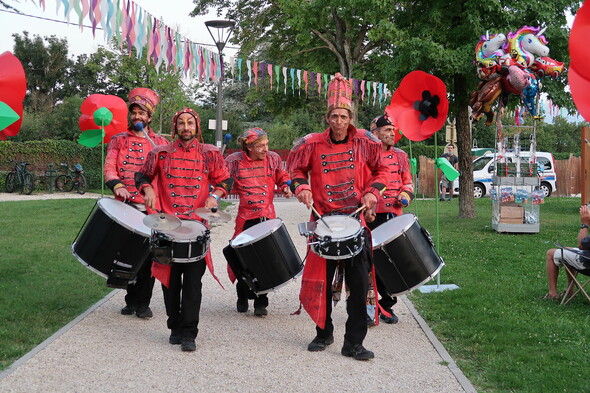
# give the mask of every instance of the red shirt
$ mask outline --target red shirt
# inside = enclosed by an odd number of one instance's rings
[[[379,192],[385,184],[385,180],[389,173],[382,160],[381,152],[381,142],[371,133],[365,130],[357,130],[352,124],[348,130],[348,140],[344,143],[335,143],[331,140],[329,127],[323,133],[309,134],[299,140],[291,151],[287,162],[287,166],[293,180],[293,187],[296,193],[300,192],[297,188],[307,189],[311,187],[315,207],[321,215],[334,213],[341,214],[351,213],[360,205],[361,197],[371,191],[379,200]],[[308,187],[308,175],[311,180]]]
[[[389,174],[387,177],[386,190],[378,201],[376,213],[385,213],[392,212],[396,215],[403,214],[401,202],[397,198],[402,191],[410,191],[413,195],[414,189],[408,156],[403,150],[393,147],[382,152],[383,161],[388,166]]]
[[[136,136],[130,129],[125,132],[117,134],[111,138],[106,154],[104,170],[105,184],[112,190],[116,185],[120,183],[124,184],[132,196],[130,201],[142,204],[144,203],[143,197],[136,188],[134,177],[135,172],[139,171],[143,165],[148,154],[153,148],[152,144],[144,137]],[[157,145],[166,145],[170,143],[165,137],[155,134],[151,128],[147,128],[148,134],[152,140]]]
[[[241,232],[245,221],[252,219],[264,217],[269,219],[276,218],[273,201],[274,195],[275,185],[281,189],[286,186],[289,179],[288,173],[282,167],[282,162],[280,157],[277,153],[269,151],[263,160],[253,160],[248,156],[246,152],[237,152],[230,155],[226,158],[230,176],[234,178],[234,184],[233,188],[239,197],[239,201],[238,216],[236,220],[236,232],[234,236]]]
[[[208,144],[201,144],[194,140],[186,149],[179,139],[168,145],[151,150],[144,165],[138,174],[137,182],[139,186],[150,182],[154,187],[164,213],[175,215],[182,219],[198,220],[203,221],[193,212],[187,213],[188,211],[203,207],[211,192],[209,186],[213,184],[214,190],[222,190],[222,198],[231,188],[232,180],[229,175],[225,162],[218,148]]]

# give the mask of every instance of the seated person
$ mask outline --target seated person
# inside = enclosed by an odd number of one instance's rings
[[[579,270],[590,269],[590,237],[588,234],[588,227],[590,224],[590,210],[587,205],[583,205],[580,209],[581,226],[578,235],[578,248],[573,248],[574,251],[557,249],[549,249],[546,254],[546,269],[549,292],[543,297],[546,299],[552,299],[556,300],[560,299],[563,294],[557,294],[557,281],[560,267],[563,260],[567,265]],[[568,287],[572,280],[568,274]]]

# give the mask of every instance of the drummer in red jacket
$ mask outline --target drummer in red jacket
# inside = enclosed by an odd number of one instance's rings
[[[147,88],[140,87],[130,91],[128,97],[129,116],[128,114],[129,126],[127,131],[114,135],[108,146],[104,169],[105,184],[112,190],[115,198],[124,202],[143,212],[146,212],[143,196],[139,193],[135,185],[134,175],[142,166],[148,153],[154,146],[166,145],[170,142],[163,136],[155,134],[150,125],[159,97],[155,92]],[[135,315],[141,318],[150,318],[153,314],[149,306],[155,281],[151,275],[151,253],[138,272],[135,283],[126,285],[127,293],[125,297],[126,306],[120,312],[125,315]],[[107,284],[115,287],[120,278],[108,277]]]
[[[387,115],[383,115],[373,120],[371,124],[371,131],[381,140],[383,161],[389,168],[386,185],[386,189],[375,208],[368,210],[366,216],[369,228],[373,230],[393,217],[403,214],[402,208],[407,207],[414,198],[414,186],[410,169],[410,165],[407,153],[398,148],[394,147],[399,134],[395,134],[396,128]],[[378,292],[381,297],[379,304],[390,316],[380,312],[380,319],[389,324],[398,323],[398,318],[391,309],[397,302],[397,297],[391,296],[384,291],[385,287],[381,281],[379,271],[377,271],[376,278]],[[369,327],[375,324],[371,313],[368,317]]]
[[[226,159],[230,175],[234,180],[233,188],[239,197],[239,207],[235,227],[234,238],[243,231],[266,220],[276,218],[273,201],[275,186],[288,198],[292,195],[288,185],[289,177],[287,172],[283,170],[281,158],[277,153],[269,150],[268,134],[260,128],[253,128],[244,132],[238,139],[243,151],[231,154]],[[238,278],[236,283],[237,301],[237,311],[241,313],[248,312],[248,299],[254,299],[254,315],[262,317],[267,315],[268,299],[267,294],[256,295],[243,280]],[[232,282],[236,282],[236,276],[228,265],[229,278]]]
[[[135,175],[136,185],[144,195],[146,206],[153,208],[158,200],[163,213],[174,215],[180,219],[204,221],[193,212],[200,207],[217,208],[220,198],[225,197],[231,188],[233,183],[219,149],[212,145],[202,143],[200,119],[196,111],[190,108],[184,108],[174,115],[172,136],[176,139],[167,146],[158,147],[150,152],[143,167]],[[169,344],[181,344],[182,351],[195,351],[202,294],[202,277],[207,266],[215,278],[210,249],[204,259],[186,263],[174,263],[167,265],[154,262],[152,266],[152,274],[161,281],[168,320],[167,325],[171,332]]]
[[[292,179],[291,188],[301,203],[314,208],[322,215],[349,215],[363,205],[370,209],[376,204],[388,173],[381,156],[381,143],[369,131],[357,129],[351,124],[352,110],[352,85],[338,73],[328,86],[328,108],[326,118],[330,126],[322,133],[309,134],[297,141],[288,158],[287,166]],[[362,346],[367,331],[366,304],[368,285],[367,274],[372,268],[371,241],[364,228],[361,233],[364,238],[362,250],[356,255],[343,259],[326,259],[309,252],[303,274],[300,302],[316,324],[316,336],[308,346],[309,351],[321,351],[334,342],[332,317],[332,295],[339,296],[338,292],[332,290],[332,280],[336,272],[342,273],[350,293],[346,305],[348,316],[341,354],[359,360],[373,359],[374,354]]]

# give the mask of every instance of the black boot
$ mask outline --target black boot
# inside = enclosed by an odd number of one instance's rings
[[[341,355],[348,357],[352,357],[357,360],[368,360],[374,358],[374,353],[366,349],[360,344],[352,344],[346,341],[345,341],[341,351]]]

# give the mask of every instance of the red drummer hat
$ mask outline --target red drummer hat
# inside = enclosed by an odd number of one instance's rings
[[[159,101],[159,97],[156,92],[152,90],[147,88],[140,87],[134,89],[129,92],[128,99],[128,108],[131,108],[132,105],[137,105],[149,112],[152,116]]]

